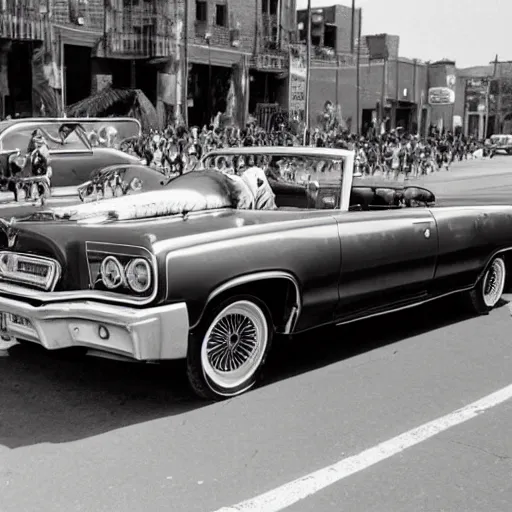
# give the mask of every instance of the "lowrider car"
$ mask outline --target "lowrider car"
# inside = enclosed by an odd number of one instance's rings
[[[1,204],[12,200],[14,194],[16,200],[50,195],[50,188],[52,194],[62,195],[76,194],[76,187],[89,179],[91,172],[99,168],[117,164],[135,164],[140,163],[139,159],[116,148],[125,140],[138,136],[141,130],[140,123],[133,118],[27,118],[0,122],[0,197],[0,216],[2,216]],[[39,152],[43,155],[44,169],[35,165],[34,161],[41,147],[45,150]],[[46,183],[47,187],[37,186]],[[17,194],[20,189],[24,194]]]
[[[115,197],[123,195],[131,195],[142,191],[146,192],[160,189],[169,181],[169,177],[159,170],[139,163],[134,163],[113,165],[92,171],[88,180],[78,186],[68,187],[64,190],[52,187],[51,195],[43,201],[40,199],[15,201],[11,193],[6,194],[0,204],[0,216],[7,220],[15,217],[24,217],[56,207],[69,206],[111,197]]]
[[[436,207],[434,195],[425,189],[404,186],[390,187],[353,181],[354,152],[336,149],[286,147],[250,148],[216,151],[203,160],[203,168],[163,183],[158,190],[54,208],[12,222],[2,221],[0,261],[0,323],[2,339],[36,343],[52,350],[81,346],[93,355],[148,362],[186,358],[190,385],[199,396],[215,400],[238,395],[255,386],[272,344],[281,338],[329,324],[337,325],[411,307],[454,293],[464,295],[475,312],[483,315],[500,302],[512,248],[512,206]]]

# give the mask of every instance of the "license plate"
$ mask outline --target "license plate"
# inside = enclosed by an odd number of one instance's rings
[[[19,315],[2,312],[0,312],[0,332],[7,332],[9,325],[23,327],[30,329],[34,329],[33,328],[31,321],[27,318]]]

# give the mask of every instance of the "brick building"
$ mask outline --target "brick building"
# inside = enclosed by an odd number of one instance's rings
[[[457,81],[456,114],[461,118],[461,125],[464,133],[481,139],[489,137],[493,134],[512,134],[512,62],[495,62],[485,66],[478,66],[457,70]]]
[[[357,9],[352,18],[352,9],[341,5],[312,9],[312,41],[313,47],[311,69],[310,117],[313,126],[323,110],[325,102],[329,100],[337,106],[349,129],[364,131],[378,115],[381,108],[387,129],[401,127],[409,131],[425,134],[431,126],[452,130],[455,121],[460,118],[459,103],[462,97],[457,87],[455,63],[447,60],[433,63],[427,63],[400,57],[400,39],[397,35],[382,34],[371,37],[383,40],[386,50],[386,60],[371,60],[366,36],[358,38],[362,17],[362,9]],[[455,88],[456,103],[449,105],[429,104],[429,91],[431,87]],[[306,37],[307,11],[299,11],[297,16],[299,37],[304,42]],[[360,66],[359,79],[359,112],[358,105],[357,53],[359,45]]]
[[[186,10],[184,0],[5,0],[0,6],[0,37],[12,41],[1,49],[0,58],[4,63],[3,96],[9,113],[37,114],[41,112],[41,103],[32,92],[34,49],[44,46],[40,67],[46,70],[45,84],[54,96],[52,114],[110,84],[116,87],[134,87],[142,89],[157,108],[163,122],[170,117],[183,116],[186,107],[191,124],[203,124],[219,111],[231,110],[239,113],[237,121],[244,122],[248,112],[256,110],[258,105],[280,103],[283,107],[287,101],[287,71],[288,45],[295,32],[295,0],[188,0]],[[27,77],[16,81],[15,94],[9,94],[7,83],[8,73]],[[27,26],[39,28],[19,29],[21,14],[25,16]],[[184,22],[188,10],[188,23]],[[20,70],[24,62],[27,69]]]
[[[39,107],[42,96],[46,97],[47,101],[57,106],[61,105],[60,88],[60,74],[53,57],[58,48],[46,1],[32,0],[3,0],[0,5],[0,94],[1,98],[0,107],[0,116],[29,115]]]

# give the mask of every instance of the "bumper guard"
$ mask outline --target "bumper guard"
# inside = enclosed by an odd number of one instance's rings
[[[187,353],[189,325],[188,311],[185,303],[180,303],[143,309],[137,309],[124,306],[111,305],[93,301],[72,301],[48,303],[36,307],[21,301],[0,296],[0,335],[37,343],[50,350],[74,347],[83,347],[129,357],[138,360],[157,360],[185,358]]]

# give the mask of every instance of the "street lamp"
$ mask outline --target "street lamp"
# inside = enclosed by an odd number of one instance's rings
[[[211,119],[212,99],[212,93],[211,89],[212,83],[212,76],[211,53],[211,40],[212,36],[211,32],[206,32],[204,37],[207,45],[208,45],[208,78],[207,111],[208,127],[210,124]]]

